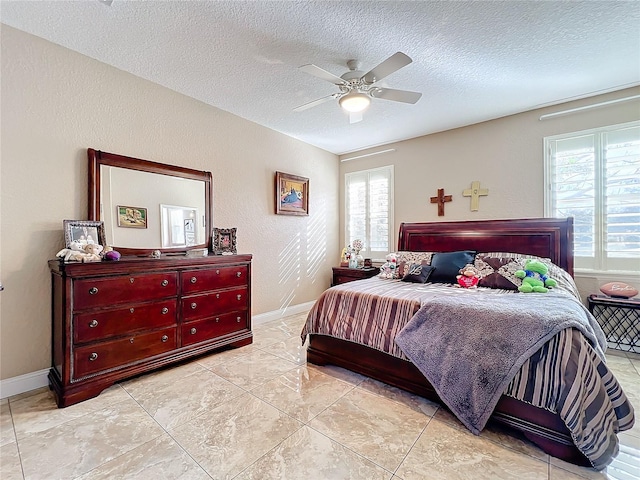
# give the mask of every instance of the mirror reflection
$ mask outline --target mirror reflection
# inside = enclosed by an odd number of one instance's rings
[[[153,249],[187,247],[205,243],[205,218],[204,213],[205,185],[202,181],[182,178],[106,165],[100,165],[101,185],[100,213],[105,225],[106,244],[129,248]]]
[[[157,250],[168,253],[184,252],[193,248],[209,248],[211,223],[212,179],[210,172],[202,171],[104,152],[89,148],[88,152],[89,168],[89,220],[103,221],[107,244],[123,254],[147,255]]]
[[[166,248],[185,247],[191,247],[196,245],[198,236],[195,225],[198,214],[196,208],[167,205],[161,205],[162,247]]]

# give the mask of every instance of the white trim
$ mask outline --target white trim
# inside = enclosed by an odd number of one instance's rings
[[[10,378],[4,380],[0,380],[0,398],[4,399],[5,398],[20,394],[43,387],[45,387],[49,385],[48,378],[49,368]]]
[[[393,148],[390,148],[390,149],[364,154],[352,157],[344,158],[339,161],[343,162],[358,159],[377,155],[385,153],[394,152],[397,150]]]
[[[632,271],[604,271],[584,269],[574,269],[574,278],[597,278],[606,281],[616,281],[622,279],[630,279],[630,281],[640,281],[640,274]]]
[[[306,303],[290,306],[277,310],[256,315],[252,315],[252,325],[257,326],[262,325],[271,321],[277,320],[284,317],[302,313],[308,312],[316,301],[311,301]]]
[[[635,96],[626,97],[603,102],[598,103],[575,108],[543,115],[539,119],[540,121],[556,117],[570,114],[594,108],[598,108],[615,104],[634,100],[639,99],[640,95],[633,95]]]
[[[0,380],[0,399],[6,398],[50,385],[48,379],[49,368],[2,380]],[[252,325],[256,326],[288,316],[308,312],[316,301],[314,301],[287,307],[274,311],[252,316]]]

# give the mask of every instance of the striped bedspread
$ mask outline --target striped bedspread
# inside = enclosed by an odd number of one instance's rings
[[[598,470],[604,468],[618,452],[617,432],[632,428],[634,421],[633,409],[615,378],[584,336],[573,329],[565,329],[555,336],[525,362],[505,390],[504,394],[560,415],[570,431],[577,446]],[[396,336],[428,299],[445,295],[483,295],[489,302],[492,295],[515,295],[519,293],[493,289],[462,289],[444,284],[416,284],[374,277],[370,279],[339,285],[324,292],[311,310],[301,334],[303,341],[308,334],[328,335],[368,346],[402,359],[408,360],[394,341]],[[566,290],[568,297],[576,294],[572,279]]]

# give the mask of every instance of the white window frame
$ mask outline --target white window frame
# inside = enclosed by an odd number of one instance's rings
[[[575,272],[580,273],[623,273],[627,274],[631,272],[637,275],[640,270],[640,260],[636,258],[608,258],[606,250],[606,232],[604,211],[606,206],[605,157],[605,138],[607,134],[623,129],[640,126],[640,121],[634,121],[625,123],[546,137],[544,139],[544,213],[545,217],[554,217],[554,188],[552,175],[553,161],[553,146],[557,140],[566,140],[578,137],[590,135],[594,135],[595,173],[595,194],[596,198],[595,209],[594,241],[595,253],[592,261],[590,257],[576,257]]]
[[[344,190],[345,194],[344,203],[344,229],[345,241],[347,245],[354,239],[350,238],[349,225],[349,219],[350,215],[349,208],[349,198],[348,191],[350,178],[355,176],[370,175],[375,172],[376,173],[388,171],[389,189],[388,220],[389,227],[388,238],[388,250],[383,252],[379,251],[371,252],[369,243],[370,231],[370,213],[368,207],[368,202],[366,202],[367,213],[366,216],[366,224],[367,238],[363,238],[364,248],[360,253],[366,258],[371,258],[375,262],[384,262],[388,253],[393,252],[395,248],[394,203],[394,165],[388,165],[386,166],[369,169],[350,172],[344,174]],[[369,187],[367,183],[367,196]]]

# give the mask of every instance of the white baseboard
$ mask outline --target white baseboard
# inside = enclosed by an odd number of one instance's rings
[[[0,380],[0,399],[6,398],[40,388],[48,385],[48,377],[49,368],[11,378]],[[288,316],[306,312],[314,305],[313,301],[253,316],[252,317],[252,325],[256,326]]]
[[[315,301],[300,304],[269,312],[252,316],[252,326],[258,326],[274,320],[277,320],[281,318],[309,311],[315,302]]]
[[[43,387],[48,386],[48,378],[49,368],[38,371],[29,373],[15,377],[9,378],[4,380],[0,380],[0,399],[2,399],[23,393]]]

